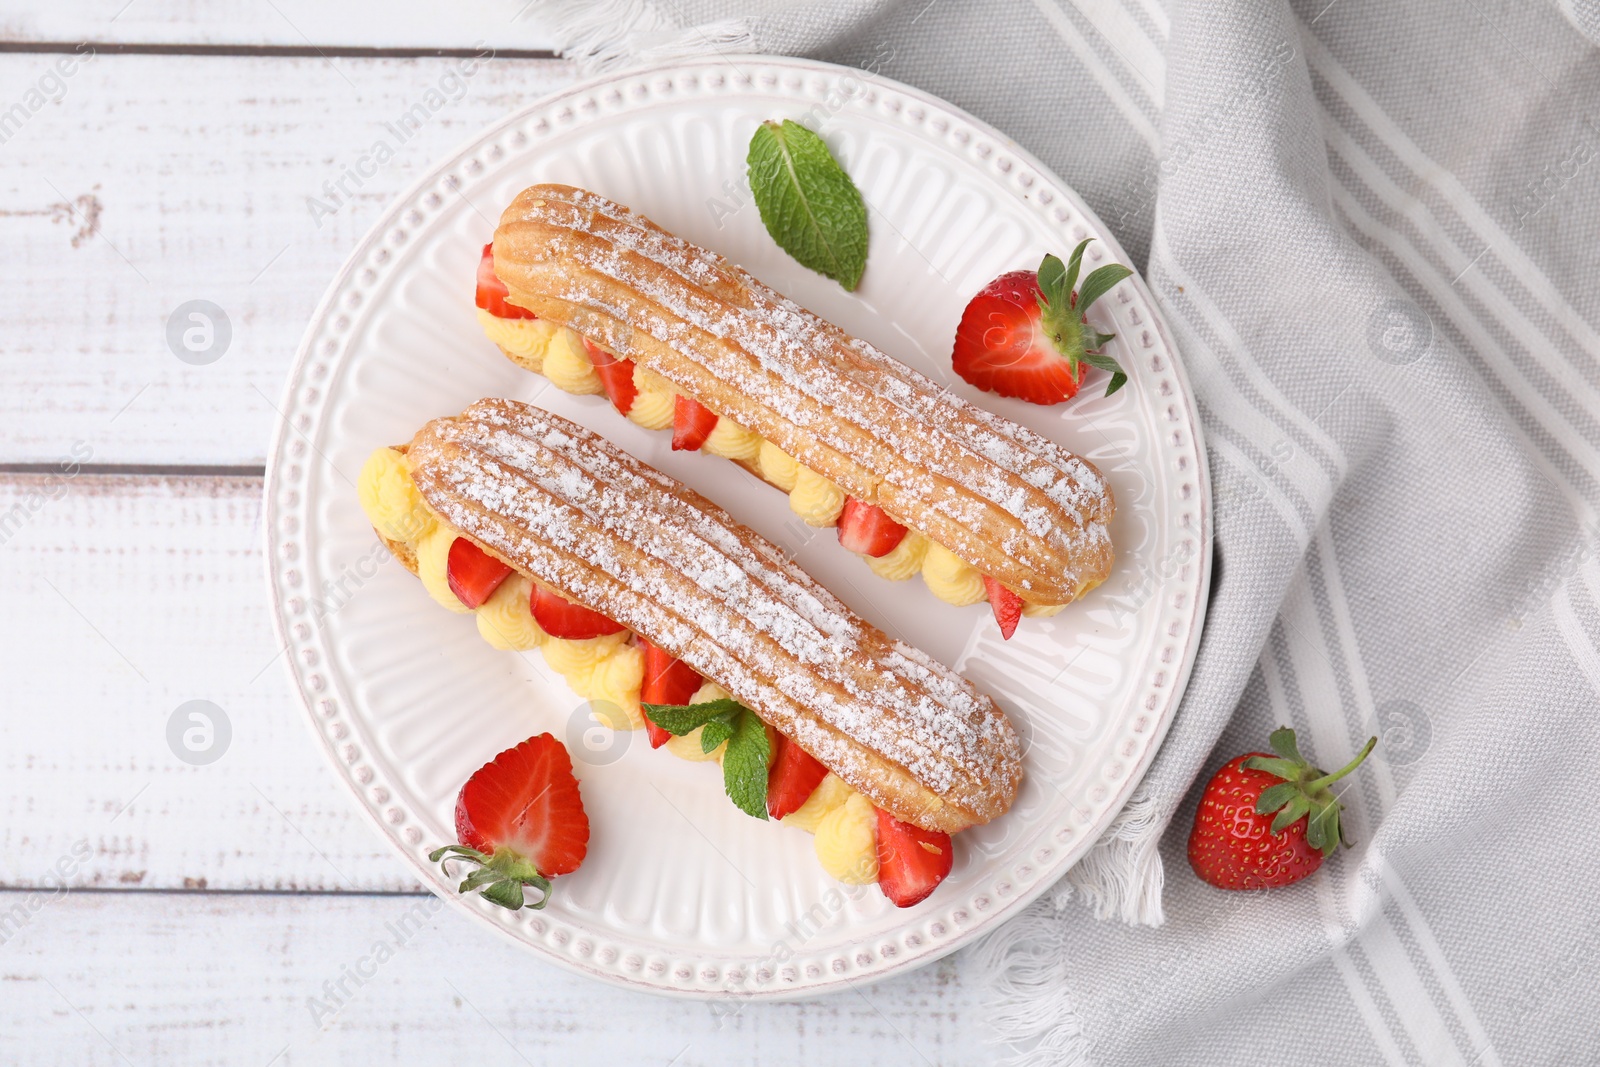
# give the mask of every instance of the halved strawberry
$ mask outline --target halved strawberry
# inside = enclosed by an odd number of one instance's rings
[[[619,413],[627,415],[638,392],[634,383],[634,362],[618,357],[584,338],[584,346],[592,364],[603,385],[608,396]]]
[[[953,864],[953,846],[950,834],[925,830],[897,819],[881,809],[877,809],[877,851],[880,889],[898,907],[910,907],[925,899],[950,872]]]
[[[596,611],[569,601],[539,585],[535,585],[530,600],[530,609],[536,621],[545,632],[554,637],[572,640],[588,639],[622,632],[624,627]]]
[[[447,557],[447,579],[450,589],[466,607],[475,609],[484,603],[511,573],[511,567],[485,552],[466,537],[457,537],[451,544]]]
[[[778,734],[768,776],[767,795],[767,810],[771,819],[780,819],[802,807],[828,773],[827,768],[792,740]]]
[[[509,290],[495,273],[492,247],[492,242],[484,246],[476,277],[476,306],[499,318],[512,319],[533,319],[538,317],[531,311],[508,302]]]
[[[969,302],[958,325],[952,355],[953,369],[967,382],[982,390],[1039,404],[1056,404],[1075,395],[1090,365],[1112,373],[1105,395],[1111,395],[1127,381],[1116,362],[1100,350],[1116,335],[1100,333],[1086,323],[1085,313],[1098,298],[1133,272],[1121,264],[1108,264],[1090,273],[1074,293],[1087,238],[1076,247],[1065,266],[1055,255],[1045,255],[1037,271],[1010,271],[988,284]]]
[[[525,905],[524,886],[541,890],[541,899],[529,906],[541,909],[548,900],[551,878],[575,871],[585,858],[590,829],[569,754],[561,742],[546,732],[501,753],[471,776],[459,792],[455,824],[460,844],[437,849],[430,857],[435,863],[448,856],[481,864],[459,886],[463,893],[482,887],[484,898],[515,911]]]
[[[841,545],[851,551],[871,557],[881,557],[892,551],[905,537],[907,528],[891,519],[881,508],[847,496],[837,522],[838,539]]]
[[[983,580],[986,592],[1003,639],[1009,639],[1014,633],[1022,614],[1024,603],[1020,596],[994,579],[984,575]]]
[[[645,665],[640,697],[642,703],[665,705],[687,705],[704,679],[692,668],[637,634],[637,639],[645,654]],[[652,749],[661,747],[673,735],[646,717],[646,728]]]
[[[699,450],[716,425],[718,416],[697,402],[681,394],[676,397],[671,448],[675,450]]]

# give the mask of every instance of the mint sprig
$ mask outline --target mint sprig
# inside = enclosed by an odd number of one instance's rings
[[[792,120],[768,121],[759,125],[750,142],[747,159],[749,183],[763,223],[774,241],[799,263],[839,282],[848,291],[856,289],[864,270],[868,244],[867,213],[860,192],[817,134]]]
[[[1084,251],[1093,238],[1086,238],[1075,247],[1066,264],[1052,254],[1045,255],[1036,273],[1041,292],[1040,303],[1043,325],[1057,350],[1065,357],[1075,372],[1080,361],[1112,374],[1105,395],[1110,396],[1127,382],[1127,376],[1114,359],[1100,350],[1116,335],[1099,332],[1087,324],[1086,314],[1090,306],[1133,271],[1122,264],[1108,264],[1093,271],[1078,285]]]
[[[703,727],[701,738],[702,752],[709,753],[724,742],[728,743],[722,759],[725,791],[739,809],[756,818],[767,819],[766,794],[771,751],[765,725],[754,712],[733,699],[720,699],[693,705],[672,705],[642,704],[643,711],[652,722],[675,736],[683,736]]]

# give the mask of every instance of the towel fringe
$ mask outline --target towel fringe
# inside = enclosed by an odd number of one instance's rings
[[[1164,871],[1159,851],[1160,838],[1170,819],[1153,796],[1141,791],[1134,796],[1087,855],[1066,874],[1052,899],[1059,909],[1075,893],[1093,908],[1096,919],[1116,918],[1133,925],[1160,926],[1164,921],[1162,898]]]
[[[1009,1055],[994,1062],[1010,1067],[1090,1067],[1090,1050],[1074,1002],[1066,990],[1069,965],[1063,925],[1049,902],[1040,900],[971,950],[971,960],[981,982],[991,991],[984,1001],[984,1018],[996,1035],[995,1042],[1009,1049]]]
[[[559,54],[575,63],[585,74],[597,74],[644,63],[683,59],[714,59],[716,53],[748,53],[758,50],[754,32],[745,20],[729,19],[687,29],[648,0],[536,0],[526,10],[526,16],[548,28],[560,43]]]

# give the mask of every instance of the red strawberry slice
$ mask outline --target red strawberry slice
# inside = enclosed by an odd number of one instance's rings
[[[595,611],[568,600],[536,584],[530,599],[530,609],[536,621],[544,631],[554,637],[573,640],[583,640],[622,632],[624,627]]]
[[[881,508],[847,496],[837,522],[838,537],[841,545],[851,551],[871,557],[881,557],[892,551],[905,537],[907,528],[891,519]]]
[[[475,609],[484,603],[511,573],[511,567],[485,552],[466,537],[457,537],[451,544],[447,557],[447,579],[450,589],[466,607]]]
[[[491,243],[484,246],[477,272],[476,284],[476,306],[499,318],[512,319],[536,319],[534,312],[508,302],[509,290],[495,273]]]
[[[501,753],[468,778],[459,795],[456,811],[456,830],[461,844],[495,858],[507,852],[532,866],[546,878],[575,872],[585,857],[590,828],[569,754],[562,743],[546,732]]]
[[[1133,272],[1122,264],[1106,264],[1077,282],[1088,238],[1078,244],[1065,265],[1054,255],[1045,255],[1037,271],[1013,271],[996,278],[973,297],[962,314],[953,346],[952,365],[957,374],[979,389],[1040,404],[1055,404],[1075,396],[1090,365],[1112,373],[1106,392],[1108,396],[1126,383],[1126,376],[1102,347],[1115,337],[1090,327],[1084,315],[1099,298]]]
[[[984,576],[983,581],[994,615],[1004,639],[1008,639],[1014,634],[1023,611],[1024,603],[1020,596],[991,577]]]
[[[718,416],[697,402],[681,394],[676,397],[671,450],[699,450],[716,425]]]
[[[769,817],[779,819],[799,809],[816,789],[828,772],[826,767],[793,741],[779,734],[768,777],[767,806]]]
[[[910,907],[924,900],[951,871],[953,863],[953,846],[950,834],[925,830],[897,819],[881,809],[877,809],[877,851],[880,889],[898,907]]]
[[[640,698],[642,703],[661,705],[686,705],[703,682],[702,676],[690,667],[638,635],[637,639],[645,654],[645,666]],[[660,748],[673,735],[647,718],[646,727],[652,748]]]
[[[585,338],[584,345],[591,362],[605,389],[608,396],[619,413],[627,415],[638,393],[634,383],[634,362],[621,358],[601,348]]]
[[[968,303],[957,330],[952,360],[955,373],[980,390],[1048,405],[1074,397],[1088,368],[1086,363],[1073,364],[1056,349],[1043,324],[1042,296],[1035,271],[1012,271],[992,281]]]

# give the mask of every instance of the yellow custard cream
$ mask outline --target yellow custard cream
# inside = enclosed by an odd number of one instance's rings
[[[583,640],[553,639],[543,645],[542,650],[547,663],[552,669],[570,680],[575,678],[586,679],[590,673],[598,665],[630,636],[627,630],[617,634]]]
[[[876,882],[878,874],[878,863],[876,849],[876,813],[872,804],[862,795],[852,792],[844,803],[823,817],[816,828],[814,846],[819,861],[828,874],[845,884],[860,885]]]
[[[972,604],[985,599],[986,593],[982,577],[978,570],[940,544],[929,542],[921,571],[928,588],[940,599],[957,606]]]
[[[796,827],[814,834],[823,817],[835,809],[843,806],[850,796],[855,795],[855,791],[830,771],[802,806],[782,819],[783,824]]]
[[[551,639],[535,621],[530,609],[532,582],[522,575],[514,573],[506,579],[489,599],[476,611],[476,621],[480,635],[493,647],[504,650],[524,651],[539,647]]]
[[[645,389],[640,386],[640,370],[635,368],[635,385],[639,390],[634,399],[627,416],[630,420],[647,429],[658,430],[670,428],[673,424],[677,395],[669,390]]]
[[[823,527],[834,525],[843,507],[845,494],[834,482],[801,465],[798,469],[794,487],[789,494],[790,508],[809,525]]]
[[[589,358],[580,335],[568,328],[558,328],[551,338],[545,352],[542,372],[559,388],[566,392],[577,395],[588,395],[604,393],[604,386]]]
[[[914,530],[908,530],[898,545],[882,557],[864,557],[869,567],[880,577],[894,581],[906,580],[921,572],[929,545],[927,538]]]
[[[758,465],[762,477],[788,494],[795,488],[800,464],[776,445],[763,439],[758,454]]]
[[[642,729],[644,720],[639,700],[644,671],[644,654],[642,649],[633,644],[617,644],[585,674],[567,676],[568,684],[581,696],[590,701],[591,711],[602,724],[618,730]],[[618,635],[626,639],[628,634]],[[545,648],[548,657],[549,644]]]
[[[449,548],[458,535],[450,527],[436,523],[430,532],[414,543],[419,578],[431,597],[442,606],[454,612],[464,614],[473,611],[460,601],[448,584],[447,570]]]
[[[546,352],[552,338],[562,328],[556,324],[540,319],[511,319],[499,318],[482,309],[478,309],[478,317],[480,324],[488,338],[507,353],[520,365],[536,373],[542,373]]]
[[[371,454],[359,474],[357,487],[359,501],[372,524],[379,533],[392,540],[406,542],[418,540],[433,529],[435,521],[423,502],[412,480],[404,456],[390,448],[379,448]]]
[[[702,450],[721,457],[736,461],[755,462],[762,450],[763,438],[727,417],[719,417],[712,431],[702,446]]]

